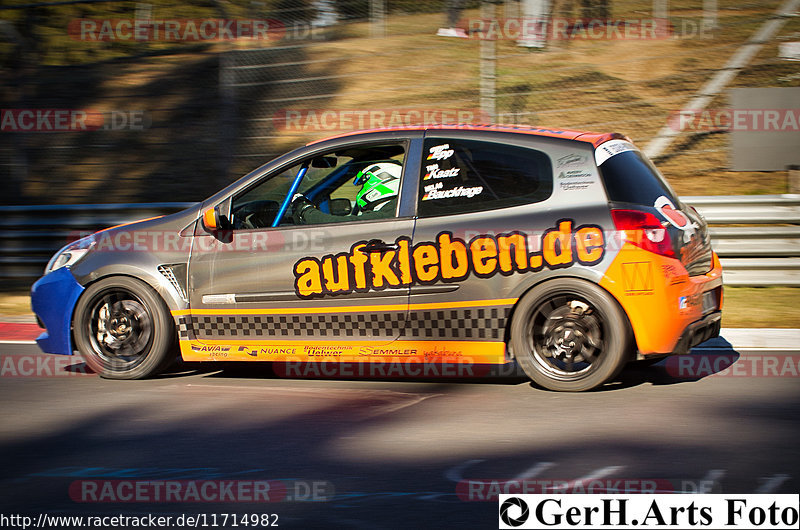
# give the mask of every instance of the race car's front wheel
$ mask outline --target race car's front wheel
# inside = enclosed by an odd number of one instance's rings
[[[73,333],[76,346],[89,367],[103,377],[114,379],[140,379],[159,372],[172,360],[170,356],[174,344],[175,331],[169,312],[163,301],[149,285],[130,277],[109,277],[101,280],[87,288],[77,303],[73,319]]]
[[[582,391],[594,388],[612,379],[626,363],[631,342],[630,333],[623,311],[605,291],[591,282],[577,279],[556,279],[536,286],[521,299],[515,310],[511,326],[511,347],[518,362],[528,376],[538,385],[555,391]]]

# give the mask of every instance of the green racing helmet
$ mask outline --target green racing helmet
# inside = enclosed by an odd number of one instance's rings
[[[357,174],[354,181],[354,185],[361,185],[361,189],[356,196],[356,205],[359,211],[377,211],[392,199],[398,195],[402,168],[400,164],[389,162],[382,162],[370,165]]]

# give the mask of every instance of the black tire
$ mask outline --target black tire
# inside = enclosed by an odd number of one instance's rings
[[[523,296],[515,308],[510,331],[511,348],[519,364],[534,383],[551,390],[575,392],[589,390],[607,382],[619,373],[628,360],[632,341],[630,327],[623,311],[612,297],[596,284],[581,279],[565,278],[545,282],[535,287]]]
[[[130,277],[116,276],[102,279],[88,287],[76,304],[72,325],[75,344],[88,366],[102,377],[112,379],[141,379],[159,373],[173,361],[176,334],[174,324],[168,309],[161,297],[146,283]]]

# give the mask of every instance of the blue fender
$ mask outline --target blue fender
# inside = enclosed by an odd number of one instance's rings
[[[44,353],[71,355],[73,351],[71,336],[71,323],[75,305],[84,289],[78,282],[67,267],[63,267],[52,272],[39,279],[32,287],[31,300],[33,310],[46,330],[35,340]]]

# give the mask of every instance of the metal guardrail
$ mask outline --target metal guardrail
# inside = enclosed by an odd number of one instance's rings
[[[729,285],[789,285],[800,286],[800,195],[763,195],[759,196],[686,196],[681,200],[697,208],[709,222],[714,248],[720,256],[725,273],[725,283]],[[194,203],[152,203],[142,204],[15,206],[0,207],[0,279],[33,280],[41,275],[47,262],[55,251],[81,235],[115,225],[179,211],[189,207]],[[718,225],[758,225],[754,226],[722,226]]]
[[[778,195],[728,196],[682,196],[683,202],[692,205],[700,211],[709,223],[713,246],[720,257],[724,272],[725,285],[741,285],[762,286],[785,285],[800,286],[800,214],[800,195],[796,194]],[[720,226],[742,224],[758,226]]]
[[[800,223],[800,194],[785,194],[783,195],[723,196],[685,196],[681,198],[684,203],[692,205],[699,210],[710,224],[783,224]]]
[[[64,205],[20,206],[0,206],[0,278],[32,281],[41,276],[49,259],[58,249],[84,235],[112,226],[176,212],[189,207],[195,203],[164,203],[142,204]]]

